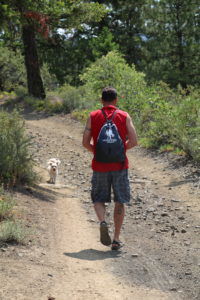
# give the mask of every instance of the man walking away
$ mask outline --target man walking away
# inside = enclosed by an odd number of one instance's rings
[[[127,112],[118,109],[116,106],[118,100],[116,90],[111,87],[105,87],[102,92],[102,109],[91,112],[86,124],[83,136],[83,146],[89,151],[93,153],[92,167],[93,171],[91,196],[96,214],[100,223],[100,239],[101,243],[107,246],[111,245],[111,250],[117,250],[122,246],[119,237],[125,214],[125,206],[130,200],[130,189],[128,175],[128,159],[125,152],[137,145],[137,138],[135,129],[132,122],[131,118]],[[111,202],[111,187],[113,191],[115,204],[114,209],[114,236],[112,242],[108,231],[108,226],[105,220],[105,216],[106,210],[105,203]]]

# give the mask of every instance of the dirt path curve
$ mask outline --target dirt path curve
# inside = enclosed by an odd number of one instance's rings
[[[117,255],[99,244],[99,238],[97,225],[93,228],[87,221],[87,217],[86,213],[82,207],[80,199],[74,198],[72,203],[71,198],[62,197],[57,199],[58,203],[58,210],[65,213],[59,213],[60,217],[60,228],[58,236],[59,241],[56,247],[52,249],[52,259],[54,262],[56,256],[56,266],[60,265],[64,272],[63,274],[57,273],[54,285],[50,290],[52,295],[57,299],[63,300],[68,299],[108,299],[112,298],[117,299],[146,299],[169,299],[168,294],[163,292],[150,289],[144,287],[130,286],[123,282],[123,279],[117,278],[111,272],[112,265],[110,260],[117,264]],[[66,190],[62,189],[62,193],[66,194]]]
[[[122,236],[125,246],[121,252],[113,252],[99,243],[99,231],[98,226],[89,197],[91,172],[90,167],[91,155],[81,147],[81,136],[84,126],[67,116],[55,116],[44,118],[28,114],[26,122],[27,130],[34,138],[33,150],[35,150],[38,163],[38,171],[42,178],[40,184],[34,188],[22,189],[15,193],[20,212],[23,208],[23,215],[26,223],[34,229],[34,236],[27,246],[12,246],[2,249],[0,259],[0,300],[7,300],[41,300],[54,299],[58,300],[79,299],[111,299],[158,300],[199,299],[200,293],[199,286],[199,270],[200,266],[198,237],[200,225],[199,214],[199,180],[197,170],[191,166],[177,169],[165,159],[148,155],[139,149],[129,152],[130,165],[130,177],[133,194],[132,204],[127,207],[127,213],[122,232]],[[52,157],[59,157],[62,161],[57,185],[51,185],[47,183],[48,175],[46,169],[46,161]],[[111,235],[113,230],[112,205],[108,209],[107,216],[110,226]]]

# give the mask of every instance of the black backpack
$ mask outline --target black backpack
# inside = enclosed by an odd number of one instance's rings
[[[101,110],[106,120],[105,124],[102,127],[99,133],[97,140],[96,149],[95,160],[99,162],[106,163],[121,162],[121,163],[125,161],[125,151],[123,142],[119,134],[117,127],[113,122],[114,117],[118,111],[119,110],[115,110],[110,120],[107,119],[105,112]]]

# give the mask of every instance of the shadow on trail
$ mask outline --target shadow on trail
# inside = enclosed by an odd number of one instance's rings
[[[18,188],[17,187],[17,191],[25,195],[32,196],[36,198],[41,201],[49,202],[54,203],[56,200],[56,198],[59,193],[54,191],[51,189],[45,188],[38,185],[36,185],[32,187]]]
[[[183,185],[189,183],[195,184],[196,183],[197,183],[199,187],[200,185],[200,172],[196,171],[194,172],[189,175],[183,180],[175,181],[173,181],[169,184],[165,186],[169,187],[173,187]]]
[[[48,114],[44,112],[39,112],[29,109],[24,109],[23,113],[22,114],[24,119],[29,121],[33,120],[31,121],[37,120],[46,119],[50,116],[52,115],[50,114]]]
[[[67,256],[74,258],[80,259],[83,260],[87,260],[92,261],[99,260],[110,259],[120,257],[121,252],[119,251],[114,251],[110,250],[106,251],[102,251],[93,249],[86,249],[78,252],[65,252],[64,255]]]
[[[39,111],[34,110],[31,106],[25,103],[22,97],[17,97],[11,101],[5,101],[7,100],[4,96],[4,99],[1,99],[0,102],[0,107],[4,110],[8,112],[12,112],[15,109],[17,109],[23,117],[24,119],[29,120],[37,120],[49,118],[47,117],[50,115],[42,111],[41,112]]]

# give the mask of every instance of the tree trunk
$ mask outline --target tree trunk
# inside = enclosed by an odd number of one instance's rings
[[[184,59],[183,42],[183,33],[181,29],[181,22],[180,18],[181,12],[181,4],[179,3],[177,3],[176,8],[176,15],[177,23],[176,34],[178,43],[177,47],[177,51],[179,63],[178,67],[179,67],[180,76],[179,77],[179,81],[182,87],[185,88],[187,87],[187,84],[184,79],[185,77],[184,72],[185,66]]]
[[[22,36],[24,47],[25,64],[27,73],[27,78],[28,90],[29,94],[33,96],[38,98],[43,99],[46,97],[44,88],[40,72],[40,70],[37,51],[35,39],[35,33],[33,25],[29,24],[27,25],[23,25],[22,30]]]
[[[2,78],[0,76],[0,91],[4,91],[4,86]],[[3,66],[0,66],[0,71],[3,70]],[[1,71],[0,73],[1,75]]]

